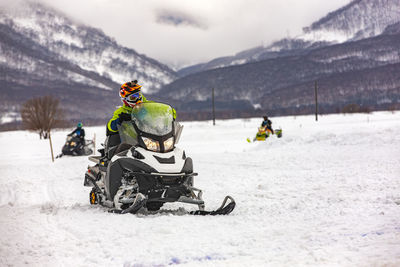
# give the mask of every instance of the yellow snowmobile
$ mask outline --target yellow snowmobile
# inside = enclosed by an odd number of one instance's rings
[[[272,133],[273,135],[272,131],[265,126],[262,126],[258,128],[258,131],[256,135],[251,142],[250,138],[246,138],[249,143],[257,141],[265,141]],[[282,137],[282,129],[275,129],[274,132],[277,137],[280,138]]]

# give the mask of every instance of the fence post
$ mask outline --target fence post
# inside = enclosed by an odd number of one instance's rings
[[[51,151],[52,162],[54,162],[54,157],[52,143],[50,131],[49,132],[49,139]]]
[[[212,114],[213,118],[213,124],[215,127],[215,107],[214,92],[214,88],[212,88],[212,110],[213,116]]]
[[[315,120],[318,121],[318,95],[317,97],[318,93],[317,80],[316,82],[315,80]]]

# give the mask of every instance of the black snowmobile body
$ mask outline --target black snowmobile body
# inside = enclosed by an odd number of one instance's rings
[[[66,142],[65,143],[62,149],[62,153],[56,157],[60,157],[64,155],[80,156],[85,155],[89,155],[93,153],[93,150],[89,147],[94,144],[92,140],[85,140],[85,145],[82,141],[80,137],[76,135],[71,135],[73,136],[67,136]]]
[[[182,128],[173,118],[171,106],[159,103],[142,103],[132,110],[132,122],[123,122],[119,130],[119,134],[108,136],[102,156],[93,156],[88,158],[98,164],[89,168],[85,175],[84,186],[93,186],[90,195],[90,204],[99,204],[109,207],[111,212],[122,213],[135,213],[142,208],[152,211],[158,211],[165,202],[180,202],[198,205],[199,210],[191,213],[196,215],[219,214],[228,214],[233,210],[235,203],[231,197],[225,198],[231,201],[216,211],[205,211],[202,196],[202,191],[193,186],[193,177],[197,175],[193,170],[193,163],[191,158],[186,156],[185,152],[175,146],[179,139]]]
[[[124,183],[133,183],[137,185],[136,190],[137,192],[147,196],[146,207],[150,210],[157,210],[166,202],[173,202],[186,198],[190,198],[192,191],[187,188],[193,185],[192,177],[196,175],[193,171],[192,162],[191,158],[184,158],[184,154],[176,148],[174,153],[163,157],[155,155],[140,147],[136,148],[135,147],[118,154],[110,162],[108,166],[105,178],[105,190],[107,199],[114,199],[123,182]],[[177,163],[176,156],[180,157],[182,161],[184,161],[182,169],[177,173],[161,172],[149,165],[144,159],[153,157],[160,165],[167,164],[172,165]],[[205,205],[201,199],[194,199],[190,202],[199,205]],[[124,204],[120,208],[125,209]]]

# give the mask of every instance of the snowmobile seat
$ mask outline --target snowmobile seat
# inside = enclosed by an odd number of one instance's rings
[[[115,152],[118,146],[121,142],[120,136],[117,132],[117,134],[109,135],[106,137],[105,146],[106,155],[108,159],[111,159]]]
[[[97,150],[101,155],[101,157],[105,157],[105,150],[106,149],[102,148]]]

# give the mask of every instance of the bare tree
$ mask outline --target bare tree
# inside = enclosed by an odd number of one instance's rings
[[[52,147],[50,131],[55,128],[63,126],[64,122],[62,110],[59,107],[59,100],[50,96],[44,96],[31,99],[27,101],[22,105],[21,112],[21,116],[24,127],[29,130],[36,131],[39,133],[40,138],[49,138],[50,145],[51,149],[52,159],[54,161],[53,151]]]
[[[22,105],[21,112],[22,121],[25,129],[39,132],[40,137],[47,139],[50,132],[54,128],[63,126],[64,122],[63,112],[59,107],[59,100],[51,96],[46,96],[42,97],[33,98],[27,101]]]

